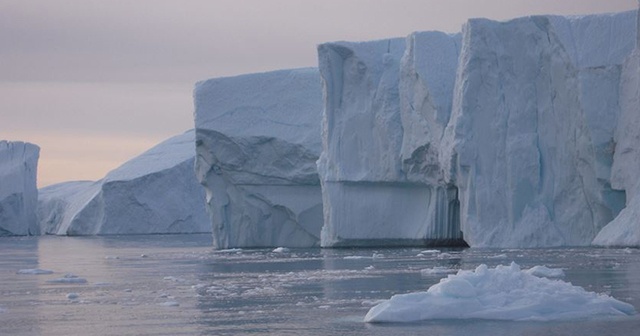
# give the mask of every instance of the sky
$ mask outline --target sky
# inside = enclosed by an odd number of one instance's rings
[[[317,66],[316,46],[321,43],[340,40],[357,41],[405,36],[414,31],[438,30],[452,33],[459,32],[466,19],[480,17],[502,20],[537,14],[579,15],[630,10],[638,7],[637,0],[324,0],[41,0],[0,0],[0,140],[27,141],[39,145],[41,149],[38,171],[38,187],[71,180],[97,180],[113,169],[163,140],[193,127],[192,88],[197,81],[217,77],[290,68]]]

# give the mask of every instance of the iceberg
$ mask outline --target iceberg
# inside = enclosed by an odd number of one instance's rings
[[[598,157],[594,148],[606,149],[613,134],[612,123],[600,123],[602,119],[615,118],[616,95],[607,92],[616,91],[617,68],[583,72],[576,66],[548,17],[527,17],[503,23],[480,19],[470,20],[465,27],[452,117],[446,129],[442,154],[447,178],[460,189],[461,226],[467,242],[472,246],[531,247],[578,245],[588,245],[596,234],[621,208],[622,198],[612,193],[607,180],[607,167],[611,161],[605,153]],[[598,95],[598,82],[609,90]],[[595,100],[601,100],[597,106],[588,106]],[[598,16],[583,19],[597,20]]]
[[[391,298],[371,308],[364,318],[365,322],[412,322],[437,319],[475,319],[529,321],[547,321],[572,320],[605,316],[627,316],[637,314],[633,305],[617,300],[607,295],[589,292],[582,288],[560,280],[553,280],[536,276],[521,270],[517,264],[511,263],[510,267],[501,265],[490,269],[484,264],[479,266],[474,270],[462,270],[441,280],[424,292],[395,295]]]
[[[40,189],[38,211],[42,232],[48,234],[65,235],[159,234],[164,233],[192,233],[211,232],[204,204],[204,193],[194,176],[195,132],[192,130],[164,141],[112,171],[99,181],[78,181],[61,183]]]
[[[535,16],[500,22],[483,19],[468,20],[461,34],[446,34],[439,32],[417,32],[407,37],[365,42],[336,42],[319,45],[318,50],[324,97],[323,124],[323,150],[318,163],[324,202],[324,223],[321,245],[327,247],[342,246],[460,244],[481,247],[538,247],[588,245],[599,231],[624,209],[625,193],[612,188],[612,167],[615,149],[614,135],[621,114],[619,88],[625,59],[636,45],[636,11],[619,13],[569,17]]]
[[[209,213],[215,248],[220,249],[247,247],[309,247],[319,245],[320,231],[323,224],[322,197],[316,164],[321,148],[320,130],[322,99],[318,69],[306,68],[212,79],[197,83],[194,92],[196,139],[196,176],[206,192],[206,207]]]
[[[318,171],[321,179],[324,204],[324,225],[322,233],[322,247],[348,246],[464,244],[459,226],[457,187],[444,183],[438,159],[438,150],[442,133],[449,118],[460,44],[460,34],[451,35],[439,32],[413,33],[405,39],[399,38],[359,43],[345,42],[326,43],[318,47],[320,72],[323,80],[324,105],[323,116],[323,151],[318,162]]]
[[[615,219],[605,226],[593,240],[593,245],[606,246],[640,246],[640,202],[640,137],[640,50],[637,46],[622,65],[620,84],[620,106],[621,112],[615,133],[613,152],[613,164],[611,170],[611,184],[614,189],[623,190],[626,194],[626,206]],[[637,37],[640,38],[640,29],[638,29]]]
[[[38,195],[36,180],[37,176],[37,167],[40,148],[33,144],[22,142],[12,142],[2,140],[0,144],[0,236],[7,235],[34,235],[39,234],[39,229],[36,212]]]

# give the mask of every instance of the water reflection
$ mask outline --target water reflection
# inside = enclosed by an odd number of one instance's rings
[[[597,292],[606,292],[640,308],[640,254],[638,250],[588,248],[532,250],[504,249],[442,249],[437,251],[414,248],[386,249],[295,249],[278,254],[270,249],[212,251],[210,235],[167,236],[88,237],[82,238],[49,237],[14,239],[0,238],[0,307],[7,308],[0,316],[0,334],[55,335],[86,334],[88,324],[92,334],[132,335],[143,334],[238,335],[324,335],[328,334],[369,335],[482,335],[509,334],[526,335],[559,334],[577,335],[628,334],[640,328],[637,317],[618,320],[543,323],[526,323],[483,321],[436,321],[405,325],[375,325],[362,323],[362,318],[372,305],[395,294],[425,290],[445,276],[460,269],[473,269],[483,262],[491,267],[516,261],[523,268],[539,265],[565,269],[565,280]],[[46,281],[70,273],[88,279],[86,284],[53,284]],[[42,268],[56,271],[51,275],[18,275],[15,271],[26,268]],[[76,301],[66,298],[71,291],[80,295]]]

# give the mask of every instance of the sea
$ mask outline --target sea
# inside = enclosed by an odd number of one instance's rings
[[[415,248],[299,249],[280,248],[213,250],[210,234],[82,237],[0,237],[0,335],[322,335],[628,335],[640,335],[640,317],[593,318],[569,321],[534,322],[468,320],[441,320],[413,323],[370,324],[362,320],[371,307],[393,295],[426,290],[442,278],[461,270],[471,270],[484,263],[490,267],[515,262],[524,269],[539,265],[564,269],[565,276],[562,280],[595,292],[606,294],[633,305],[640,311],[640,250],[627,248],[488,249],[466,248]]]

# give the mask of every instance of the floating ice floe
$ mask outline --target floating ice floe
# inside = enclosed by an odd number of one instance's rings
[[[173,301],[167,301],[165,302],[159,304],[159,305],[167,307],[176,307],[181,305],[177,302]]]
[[[17,271],[17,274],[39,275],[43,275],[55,273],[51,270],[43,269],[21,269]]]
[[[589,292],[582,288],[563,281],[537,277],[526,271],[522,271],[518,265],[512,262],[510,266],[501,265],[490,269],[484,264],[477,267],[474,271],[464,270],[441,280],[438,284],[432,286],[425,292],[396,295],[386,301],[371,308],[365,317],[364,322],[411,322],[436,319],[480,319],[521,321],[526,320],[544,321],[557,320],[568,320],[599,316],[624,316],[636,314],[636,310],[632,305],[622,302],[604,294]]]
[[[80,284],[87,283],[87,281],[85,278],[81,278],[75,275],[69,273],[64,276],[65,277],[48,280],[46,281],[47,283],[68,284]]]
[[[545,266],[535,266],[525,271],[526,272],[530,274],[538,277],[555,278],[560,278],[565,276],[564,271],[561,269],[557,269],[549,268]]]
[[[436,266],[436,267],[425,269],[420,270],[421,275],[425,276],[438,275],[457,272],[455,271],[457,270],[449,268],[440,266]]]

